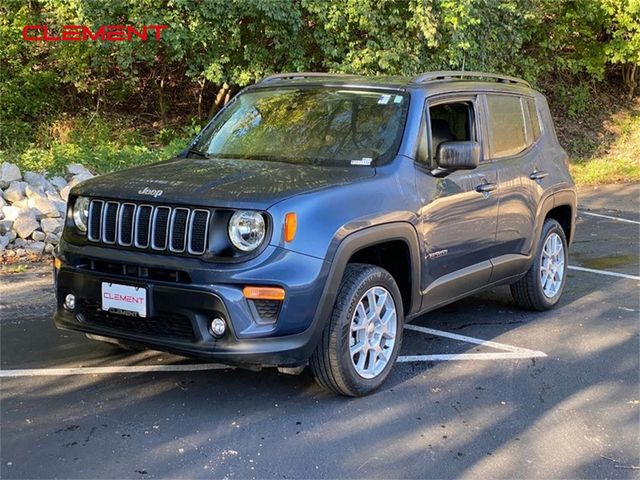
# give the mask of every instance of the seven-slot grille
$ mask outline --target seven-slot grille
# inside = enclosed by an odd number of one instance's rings
[[[206,251],[209,227],[210,211],[204,209],[133,203],[94,199],[90,202],[88,224],[88,241],[134,248],[200,255]]]

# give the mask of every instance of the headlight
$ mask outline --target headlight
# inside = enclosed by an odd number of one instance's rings
[[[259,247],[264,240],[266,231],[265,222],[263,215],[254,211],[237,211],[232,216],[229,222],[228,228],[228,232],[230,240],[235,247],[240,250],[246,252],[252,251]]]
[[[79,231],[84,232],[88,231],[87,230],[89,207],[90,200],[86,197],[78,197],[75,201],[73,208],[73,219],[76,227]]]

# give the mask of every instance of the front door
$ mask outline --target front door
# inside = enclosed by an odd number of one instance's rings
[[[418,168],[417,187],[422,205],[419,213],[421,234],[424,249],[422,276],[423,308],[433,308],[488,284],[491,274],[491,259],[495,249],[498,203],[496,192],[498,179],[495,165],[484,161],[474,170],[453,172],[442,178],[436,178],[431,174],[438,145],[443,141],[470,140],[478,141],[484,148],[477,97],[446,97],[430,101],[426,113],[426,129],[430,139],[429,164]]]

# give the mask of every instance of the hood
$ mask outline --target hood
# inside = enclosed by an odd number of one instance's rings
[[[73,188],[73,194],[127,200],[223,207],[266,209],[279,201],[301,193],[352,183],[376,175],[373,167],[338,167],[299,165],[276,162],[232,159],[211,159],[177,158],[172,160],[103,175],[85,181]]]

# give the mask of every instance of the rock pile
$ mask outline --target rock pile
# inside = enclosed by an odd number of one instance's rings
[[[21,256],[33,254],[51,253],[58,242],[62,233],[69,191],[75,185],[93,176],[86,168],[79,164],[71,164],[66,167],[67,177],[56,176],[49,178],[39,173],[29,172],[22,173],[15,164],[3,162],[0,171],[0,253],[9,256]]]

